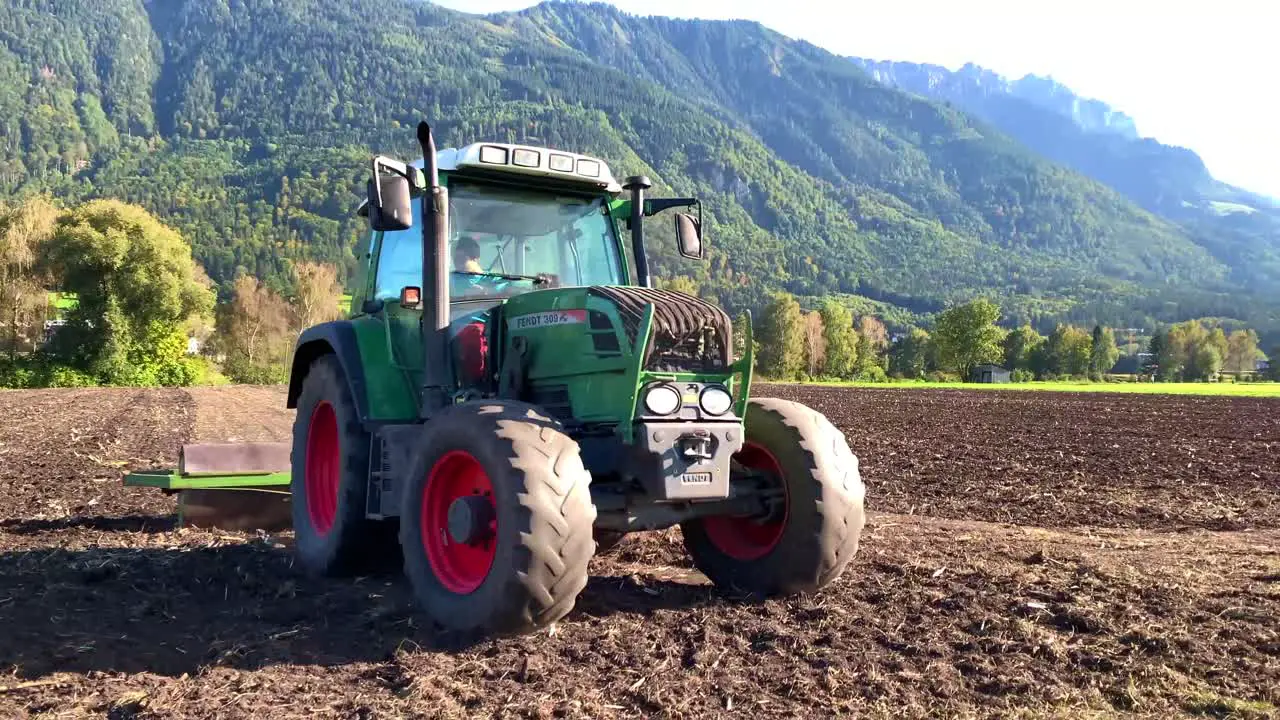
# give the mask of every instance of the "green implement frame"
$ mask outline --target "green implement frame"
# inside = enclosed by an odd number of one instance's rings
[[[218,527],[228,529],[285,529],[290,525],[289,487],[291,480],[289,443],[214,443],[183,445],[180,451],[178,469],[153,469],[134,471],[123,478],[124,486],[156,488],[179,494],[178,526]]]

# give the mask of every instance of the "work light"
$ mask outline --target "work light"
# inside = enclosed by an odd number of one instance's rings
[[[722,415],[730,410],[733,402],[731,395],[723,387],[715,386],[709,386],[702,391],[699,401],[700,406],[703,411],[711,415]]]
[[[681,407],[681,398],[679,392],[674,388],[668,385],[657,385],[648,390],[644,397],[645,406],[653,415],[669,415],[676,412]]]
[[[493,164],[507,164],[507,149],[494,146],[482,146],[479,154],[479,158],[482,163]]]

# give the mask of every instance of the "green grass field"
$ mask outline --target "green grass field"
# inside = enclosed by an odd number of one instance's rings
[[[1272,382],[1244,383],[1144,383],[1122,382],[1111,383],[1078,381],[1011,383],[992,384],[949,382],[922,382],[903,381],[883,383],[861,382],[815,382],[802,384],[833,387],[859,387],[883,389],[951,389],[1003,391],[1105,392],[1116,393],[1188,395],[1259,397],[1271,397],[1280,398],[1280,383]]]

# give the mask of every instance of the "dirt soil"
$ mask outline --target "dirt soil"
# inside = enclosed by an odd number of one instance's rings
[[[859,556],[839,583],[812,597],[754,602],[717,593],[688,564],[676,531],[630,538],[613,557],[601,557],[575,612],[551,632],[460,649],[443,646],[411,604],[406,587],[394,574],[348,580],[311,580],[292,567],[289,534],[172,531],[174,500],[156,491],[123,488],[118,481],[127,469],[172,465],[183,441],[288,440],[291,420],[281,388],[238,387],[194,390],[71,390],[0,393],[0,718],[585,717],[1280,717],[1280,402],[1270,400],[1081,394],[773,387],[760,393],[799,399],[832,417],[860,456],[872,511]]]

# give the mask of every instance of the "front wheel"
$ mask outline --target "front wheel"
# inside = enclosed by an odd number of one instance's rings
[[[745,419],[745,443],[734,459],[741,465],[770,480],[777,500],[772,515],[762,518],[717,516],[682,522],[684,541],[696,567],[718,587],[768,595],[789,594],[819,590],[840,576],[857,551],[864,522],[864,490],[857,461],[842,433],[818,412],[795,402],[768,398],[750,400]]]
[[[401,501],[400,541],[407,575],[419,605],[438,623],[449,630],[490,635],[529,633],[568,615],[588,580],[588,565],[596,549],[592,531],[596,513],[589,491],[591,477],[580,458],[578,445],[555,422],[527,404],[498,401],[481,401],[452,407],[427,422]]]

